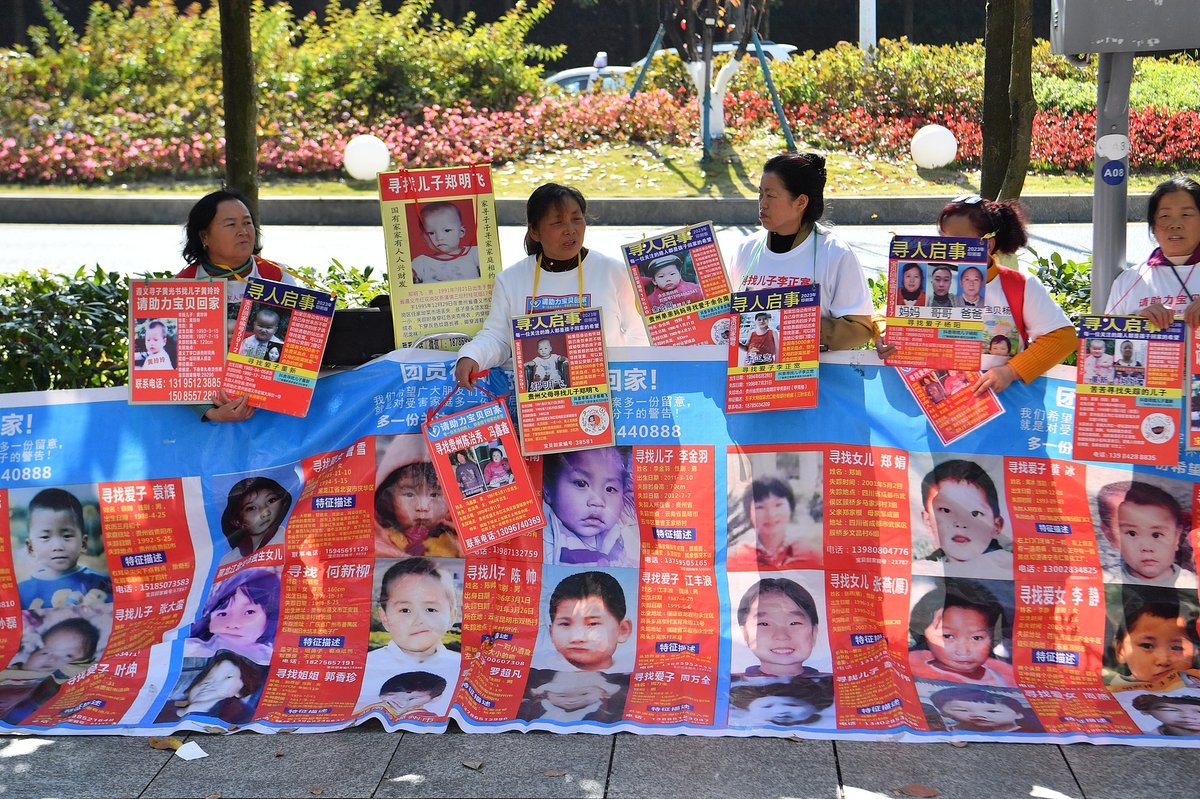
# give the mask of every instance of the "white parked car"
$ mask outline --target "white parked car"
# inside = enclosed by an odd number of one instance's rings
[[[789,60],[790,54],[798,50],[796,46],[788,44],[781,44],[768,40],[762,40],[763,51],[768,61],[776,60],[781,61]],[[737,42],[715,42],[713,46],[713,55],[734,53],[737,48]],[[747,47],[746,57],[757,59],[757,49],[752,41]],[[667,54],[677,55],[676,48],[655,51],[655,57]],[[634,68],[640,68],[644,62],[644,58],[632,64]]]
[[[567,93],[591,92],[598,84],[600,92],[619,93],[627,90],[625,75],[631,71],[632,67],[616,66],[608,66],[603,68],[587,67],[572,68],[555,73],[543,81],[548,86],[557,86]]]

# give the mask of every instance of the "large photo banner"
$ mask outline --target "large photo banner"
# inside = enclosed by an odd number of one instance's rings
[[[160,734],[174,730],[326,731],[378,718],[388,729],[439,732],[453,719],[466,731],[532,730],[907,740],[992,740],[1194,746],[1200,742],[1200,670],[1194,522],[1200,457],[1188,452],[1172,467],[1074,461],[1075,380],[1065,369],[1001,394],[1005,412],[945,446],[897,371],[860,352],[822,358],[816,409],[725,414],[726,347],[611,350],[608,371],[616,446],[548,454],[526,461],[546,525],[464,553],[448,497],[420,428],[427,412],[453,393],[452,362],[436,351],[407,351],[319,381],[306,419],[264,412],[241,424],[203,424],[189,407],[129,404],[126,389],[4,395],[0,408],[0,729],[45,734]],[[454,415],[489,403],[487,394],[459,391],[443,410]],[[493,396],[511,393],[510,376],[496,368],[483,381]]]

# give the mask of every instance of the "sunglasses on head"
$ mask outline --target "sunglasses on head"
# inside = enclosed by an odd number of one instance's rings
[[[979,194],[965,194],[957,197],[952,200],[952,204],[963,205],[975,205],[980,203],[984,200]]]

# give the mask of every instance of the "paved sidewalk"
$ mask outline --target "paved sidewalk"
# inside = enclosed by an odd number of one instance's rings
[[[342,732],[300,735],[190,735],[210,756],[190,762],[151,748],[143,737],[0,737],[0,797],[199,797],[523,797],[615,799],[894,799],[905,785],[924,785],[946,799],[1192,799],[1200,794],[1200,749],[1153,749],[1113,746],[973,743],[960,748],[944,744],[864,743],[762,738],[718,738],[534,733],[426,735],[384,732],[375,722]]]

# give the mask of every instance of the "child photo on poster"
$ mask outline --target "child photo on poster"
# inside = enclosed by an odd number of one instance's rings
[[[740,314],[739,345],[742,355],[740,362],[742,366],[765,364],[777,362],[780,349],[779,332],[779,311],[756,311],[758,312]]]
[[[1011,580],[1014,566],[1011,535],[1001,501],[1003,481],[995,476],[1000,474],[1000,459],[993,456],[975,456],[970,460],[946,454],[931,455],[912,453],[910,461],[910,494],[914,506],[911,513],[913,536],[913,573],[920,574]]]
[[[1012,581],[976,580],[965,578],[913,577],[909,629],[909,665],[912,676],[918,680],[1014,687],[1017,683],[1011,660],[1014,611],[1014,590]]]
[[[474,280],[480,278],[480,263],[476,237],[476,224],[471,202],[465,200],[430,202],[415,202],[407,206],[410,229],[421,231],[420,240],[413,239],[412,270],[414,283],[430,283]]]
[[[1082,382],[1092,385],[1104,385],[1113,383],[1115,376],[1115,360],[1112,354],[1112,342],[1103,339],[1095,338],[1087,341],[1086,354],[1082,362],[1083,377]]]
[[[733,677],[730,684],[728,726],[733,727],[770,727],[832,729],[836,727],[836,715],[834,705],[834,692],[831,677],[798,677],[783,681],[767,678]]]
[[[1137,690],[1161,692],[1200,687],[1200,665],[1197,661],[1196,626],[1200,614],[1194,589],[1185,591],[1157,586],[1109,584],[1105,588],[1107,615],[1103,673],[1108,689],[1115,694]]]
[[[289,310],[274,307],[260,303],[255,303],[250,315],[250,324],[244,334],[237,352],[244,356],[277,362],[281,359],[285,337],[291,315]]]
[[[638,572],[633,569],[624,569],[580,571],[562,566],[544,566],[543,571],[543,594],[540,607],[544,625],[540,625],[532,663],[533,667],[559,671],[585,671],[627,675],[633,671],[637,639],[635,625],[638,595],[637,586]]]
[[[113,603],[113,590],[103,537],[98,489],[94,483],[41,489],[11,489],[8,494],[14,574],[21,609],[64,607]]]
[[[1111,467],[1089,466],[1087,473],[1087,486],[1097,539],[1099,556],[1105,582],[1131,583],[1195,589],[1198,585],[1191,540],[1193,483]]]
[[[458,683],[461,655],[446,644],[459,636],[455,626],[461,627],[462,561],[410,557],[399,560],[377,560],[374,584],[375,611],[372,618],[370,640],[356,713],[388,700],[387,695],[395,692],[396,683],[388,684],[397,675],[423,671],[441,678],[449,688],[431,699],[420,707],[432,715],[431,721],[445,718]]]
[[[985,733],[1042,733],[1044,729],[1031,706],[1019,691],[963,685],[946,686],[932,683],[918,686],[918,694],[924,706],[935,708],[937,715],[926,715],[931,728],[939,731]]]
[[[825,586],[822,572],[814,570],[790,570],[773,573],[767,578],[753,572],[730,572],[728,576],[730,602],[733,609],[731,621],[731,674],[735,676],[780,678],[809,677],[832,674],[832,655],[821,619],[825,605]]]
[[[439,483],[423,434],[407,434],[394,436],[378,436],[376,442],[377,469],[374,508],[374,536],[376,557],[430,556],[435,557],[462,558],[463,553],[446,498]]]
[[[550,454],[543,457],[543,503],[547,524],[544,529],[547,563],[580,566],[609,567],[636,567],[640,564],[638,518],[635,510],[631,447],[607,447],[595,449]]]
[[[525,358],[525,378],[529,393],[565,388],[570,386],[566,350],[566,334],[555,334],[539,338],[523,341],[522,346]]]
[[[628,693],[629,674],[611,674],[595,671],[557,671],[541,669],[531,669],[526,690],[517,715],[519,719],[531,721],[614,723],[622,720]]]
[[[285,544],[285,526],[295,498],[303,488],[294,464],[246,476],[232,475],[213,476],[211,489],[214,499],[220,506],[220,528],[229,549],[221,555],[219,563],[224,566],[250,556],[267,546]]]
[[[176,320],[172,318],[134,319],[135,329],[138,340],[135,344],[135,368],[149,370],[175,370],[177,363]]]
[[[673,254],[660,257],[650,261],[641,269],[646,279],[644,287],[648,306],[651,313],[658,313],[705,299],[703,290],[697,281],[690,253],[685,252],[682,256]]]
[[[729,454],[727,506],[729,510],[726,569],[739,571],[808,568],[820,568],[822,564],[823,531],[822,500],[823,452],[817,451],[787,451],[746,453],[734,448]]]

